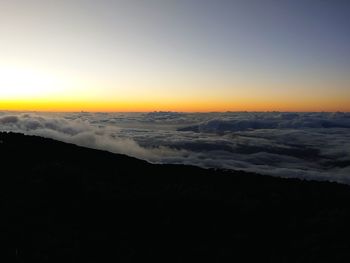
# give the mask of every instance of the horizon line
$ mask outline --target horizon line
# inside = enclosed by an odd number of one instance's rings
[[[4,109],[0,109],[0,112],[17,112],[26,113],[24,112],[33,113],[37,112],[42,113],[350,113],[350,111],[344,111],[340,110],[330,111],[325,110],[325,111],[321,110],[311,111],[289,110],[238,110],[214,111],[216,110],[210,111],[187,111],[165,110],[160,110],[138,111],[108,111],[110,110],[102,111],[97,111],[91,110],[93,111],[81,110],[76,111],[66,110],[18,110]]]

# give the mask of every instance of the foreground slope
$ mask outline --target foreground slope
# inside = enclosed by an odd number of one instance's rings
[[[1,174],[0,178],[1,232],[0,238],[3,243],[1,256],[16,262],[142,262],[148,260],[156,262],[247,262],[254,260],[261,262],[346,262],[350,257],[350,187],[327,182],[307,182],[294,179],[282,179],[241,172],[229,172],[178,165],[153,165],[143,161],[122,155],[84,148],[47,139],[11,133],[0,133]]]

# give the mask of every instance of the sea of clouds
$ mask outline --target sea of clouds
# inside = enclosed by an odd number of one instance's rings
[[[350,113],[306,113],[252,112],[200,113],[155,112],[147,113],[40,113],[0,112],[0,131],[11,131],[51,138],[83,146],[125,154],[150,161],[154,163],[165,163],[188,164],[206,167],[241,170],[283,177],[291,177],[307,179],[326,180],[350,184]]]

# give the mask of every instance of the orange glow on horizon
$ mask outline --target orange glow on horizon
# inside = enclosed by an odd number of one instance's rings
[[[70,74],[33,66],[17,65],[7,66],[0,66],[0,110],[22,111],[71,112],[83,111],[98,112],[139,112],[162,111],[199,112],[252,111],[336,111],[350,112],[348,81],[342,80],[322,82],[320,77],[313,80],[286,81],[278,82],[252,80],[240,81],[192,81],[180,78],[161,78],[157,80],[151,77],[141,75],[138,79],[127,75],[124,81],[116,79],[92,78],[88,76]],[[338,87],[336,90],[327,87]]]
[[[99,112],[139,112],[162,111],[197,112],[214,112],[237,111],[296,111],[300,112],[307,111],[317,112],[326,111],[332,112],[337,111],[350,112],[350,106],[346,107],[338,105],[347,105],[340,101],[327,101],[317,104],[323,106],[314,107],[315,103],[311,104],[307,101],[291,102],[293,101],[264,101],[252,100],[212,101],[208,100],[194,101],[187,100],[177,101],[166,100],[158,101],[141,101],[137,102],[133,101],[93,101],[89,100],[85,101],[53,100],[0,100],[0,110],[19,111],[35,111],[58,112],[74,112],[78,111]]]

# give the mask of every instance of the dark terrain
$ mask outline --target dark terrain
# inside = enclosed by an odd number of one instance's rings
[[[333,183],[282,179],[242,172],[211,170],[179,165],[154,165],[130,157],[84,148],[47,139],[11,133],[0,133],[1,174],[0,179],[0,218],[1,262],[170,262],[350,262],[350,187]]]

